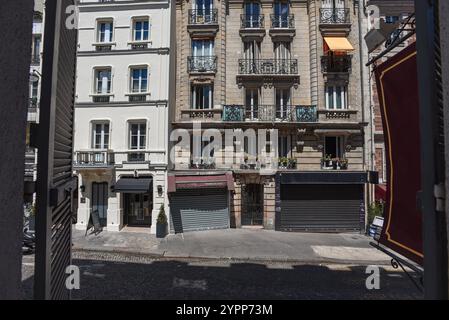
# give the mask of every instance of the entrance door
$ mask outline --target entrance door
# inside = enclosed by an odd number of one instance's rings
[[[124,199],[125,203],[125,211],[126,221],[128,225],[133,226],[140,226],[151,227],[151,215],[153,207],[152,200],[150,194],[146,193],[125,193]]]
[[[98,183],[94,182],[92,185],[92,211],[98,211],[99,215],[100,221],[101,226],[105,227],[107,224],[108,194],[108,183],[104,182],[105,183]]]
[[[259,184],[247,184],[242,187],[242,211],[241,222],[242,226],[259,226],[263,225],[263,185]]]

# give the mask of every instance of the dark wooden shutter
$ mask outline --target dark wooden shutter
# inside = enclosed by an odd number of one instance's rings
[[[66,276],[65,271],[67,266],[71,264],[71,224],[73,191],[76,187],[76,181],[72,174],[73,127],[76,61],[77,35],[76,29],[68,29],[65,22],[69,15],[65,13],[68,6],[74,5],[74,0],[46,0],[44,39],[44,50],[42,76],[41,103],[41,109],[39,123],[34,133],[35,145],[38,149],[37,183],[36,248],[35,283],[35,299],[66,299],[71,297],[65,285]]]

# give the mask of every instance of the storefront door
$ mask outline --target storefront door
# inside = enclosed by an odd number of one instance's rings
[[[124,196],[125,219],[126,223],[130,226],[140,226],[151,227],[151,215],[153,207],[152,199],[149,193],[125,193]]]

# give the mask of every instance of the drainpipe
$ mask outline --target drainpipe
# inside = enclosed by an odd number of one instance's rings
[[[370,83],[370,77],[366,81],[365,67],[368,54],[364,45],[362,28],[366,31],[365,27],[366,27],[365,23],[361,23],[368,17],[365,12],[366,4],[366,0],[354,0],[358,7],[358,29],[360,69],[361,96],[362,128],[363,139],[364,143],[363,158],[363,163],[364,171],[373,170],[373,126],[372,107],[370,102],[369,105],[370,110],[369,115],[369,120],[367,123],[366,118],[365,105],[367,101],[371,102],[371,97],[368,101],[365,96],[366,93],[371,92]],[[373,189],[371,184],[367,183],[365,186],[365,230],[367,223],[367,215],[366,213],[373,198]],[[366,131],[365,124],[368,124],[369,135],[369,139],[366,138]],[[368,84],[368,88],[365,88],[366,84]]]

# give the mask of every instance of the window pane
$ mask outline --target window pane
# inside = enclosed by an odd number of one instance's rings
[[[336,89],[336,104],[337,102],[336,108],[338,109],[342,109],[342,91],[340,86],[337,86]]]

